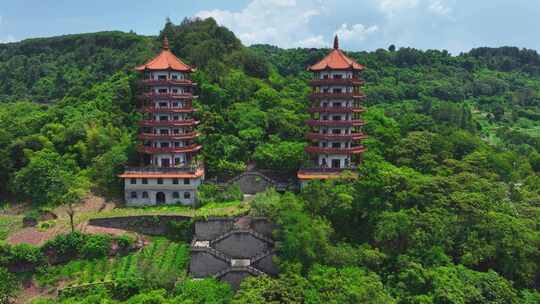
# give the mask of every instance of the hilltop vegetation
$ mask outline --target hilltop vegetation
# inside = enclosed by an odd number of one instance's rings
[[[268,192],[255,197],[252,213],[268,216],[281,225],[277,233],[282,274],[277,278],[248,279],[236,295],[214,282],[195,283],[179,282],[173,291],[170,286],[148,286],[128,303],[190,301],[197,304],[212,299],[217,303],[480,303],[539,303],[540,294],[540,57],[535,51],[512,48],[480,48],[454,57],[444,51],[391,47],[387,50],[347,53],[366,66],[366,131],[370,136],[359,179],[315,183],[298,194]],[[130,69],[157,52],[163,34],[168,36],[174,53],[199,68],[193,77],[198,84],[203,153],[209,176],[222,178],[243,171],[247,161],[254,161],[259,167],[294,172],[306,158],[303,151],[309,75],[304,68],[324,56],[328,50],[283,49],[261,45],[245,48],[231,32],[209,19],[166,24],[159,37],[143,37],[128,33],[98,33],[32,40],[0,46],[0,86],[5,94],[0,105],[0,192],[5,196],[29,201],[38,206],[74,202],[90,190],[117,197],[123,188],[116,177],[125,164],[137,162],[135,150],[137,75]],[[100,289],[92,299],[115,297]],[[68,304],[87,295],[64,300]]]

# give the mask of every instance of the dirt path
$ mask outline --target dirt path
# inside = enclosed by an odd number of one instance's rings
[[[39,287],[34,280],[23,282],[21,290],[17,296],[14,302],[16,304],[21,304],[30,303],[34,300],[39,298],[40,299],[50,298],[51,299],[56,297],[56,290],[50,290],[46,288]]]
[[[70,227],[69,218],[67,214],[67,206],[60,206],[51,211],[58,216],[55,226],[47,229],[39,229],[36,227],[30,227],[24,228],[9,235],[6,241],[11,244],[17,244],[24,243],[36,245],[40,245],[59,234],[70,232]],[[93,195],[89,195],[79,204],[75,204],[75,219],[77,230],[89,233],[107,233],[117,235],[125,233],[125,231],[115,229],[111,230],[107,229],[94,229],[95,227],[90,227],[84,222],[77,223],[77,216],[79,216],[90,213],[98,213],[105,210],[109,210],[115,208],[115,203],[106,202],[103,198]]]

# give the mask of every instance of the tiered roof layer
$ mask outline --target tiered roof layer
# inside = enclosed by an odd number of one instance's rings
[[[169,70],[185,72],[193,72],[194,68],[186,64],[172,53],[169,48],[169,42],[166,36],[164,39],[162,51],[155,57],[143,65],[136,67],[136,70],[140,71],[151,70]]]
[[[313,71],[332,70],[363,70],[365,67],[347,56],[340,49],[337,35],[334,40],[334,47],[332,51],[325,57],[317,63],[309,67],[308,70]]]

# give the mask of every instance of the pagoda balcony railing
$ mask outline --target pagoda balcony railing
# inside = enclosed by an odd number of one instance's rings
[[[151,147],[140,145],[137,148],[138,151],[142,153],[152,154],[163,153],[193,153],[199,151],[202,147],[203,146],[196,144],[191,145],[182,147]]]
[[[170,126],[174,127],[176,126],[180,127],[185,126],[194,126],[200,123],[197,121],[193,119],[189,119],[187,120],[165,120],[161,121],[151,120],[140,120],[139,125],[144,127],[163,126]]]
[[[313,79],[309,81],[309,84],[313,86],[324,85],[339,85],[358,86],[362,85],[366,82],[364,80],[357,78],[325,78],[321,79],[317,78],[319,79]]]
[[[354,107],[350,106],[352,107],[312,107],[307,110],[311,113],[361,113],[365,111],[365,109],[361,107]]]
[[[324,134],[311,132],[306,134],[306,138],[312,140],[363,140],[367,138],[368,136],[362,133],[339,134]]]
[[[190,113],[198,111],[192,107],[185,107],[181,108],[177,107],[158,107],[146,106],[141,109],[142,112],[147,113]]]
[[[310,119],[312,120],[307,120],[306,123],[310,126],[334,126],[338,127],[339,126],[344,127],[361,126],[362,126],[366,123],[362,120],[357,119],[349,120],[320,120]]]
[[[345,92],[341,93],[325,92],[314,92],[309,95],[310,99],[365,99],[366,95],[362,93],[356,92]]]
[[[177,166],[165,167],[150,166],[140,167],[125,167],[125,173],[162,173],[191,172],[195,172],[200,169],[204,169],[203,168],[202,164],[196,163],[192,163],[190,164]]]
[[[335,154],[342,155],[359,154],[365,152],[366,150],[364,146],[359,146],[347,148],[337,148],[325,147],[309,146],[305,148],[306,153],[323,154]]]
[[[158,93],[152,92],[150,93],[144,93],[140,95],[142,98],[149,99],[158,100],[179,99],[193,99],[198,97],[194,95],[191,93]]]
[[[165,85],[163,86],[170,85],[193,86],[197,84],[187,79],[144,79],[139,82],[144,85],[152,86]]]
[[[138,135],[138,138],[142,140],[184,140],[193,139],[199,136],[199,133],[195,132],[189,132],[191,133],[177,134],[160,134],[146,133],[142,133]]]
[[[346,170],[355,171],[358,167],[355,165],[351,165],[343,167],[337,168],[332,168],[327,166],[312,164],[314,165],[305,166],[301,167],[299,171],[303,173],[334,173],[341,172]]]

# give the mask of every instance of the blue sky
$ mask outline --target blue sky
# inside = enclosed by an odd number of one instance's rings
[[[342,48],[349,50],[370,50],[387,47],[391,44],[427,49],[446,49],[455,54],[480,46],[500,46],[509,45],[540,50],[540,39],[536,33],[540,25],[540,0],[534,0],[230,0],[226,1],[216,0],[106,0],[0,0],[0,42],[18,41],[27,38],[52,36],[64,34],[110,30],[134,31],[140,34],[156,35],[163,26],[166,17],[170,17],[177,24],[185,17],[214,17],[217,21],[233,30],[245,44],[267,43],[284,47],[327,47],[331,45],[333,34],[339,34]]]

